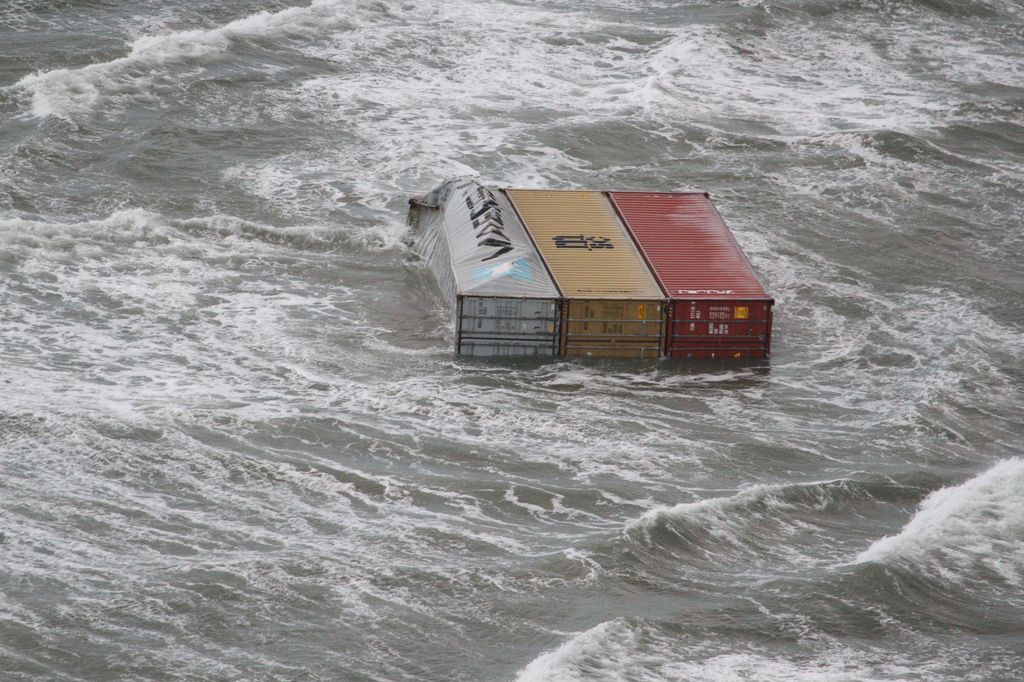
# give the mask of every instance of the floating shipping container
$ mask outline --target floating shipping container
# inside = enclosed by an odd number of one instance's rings
[[[507,194],[527,229],[563,296],[561,320],[561,354],[569,356],[640,358],[658,358],[663,346],[664,321],[662,292],[607,197],[601,192],[508,189]]]
[[[610,197],[670,301],[665,353],[672,358],[718,359],[723,358],[765,358],[770,350],[773,300],[769,297],[750,264],[706,193],[610,192]]]
[[[560,294],[519,219],[503,193],[491,190],[470,179],[462,178],[446,182],[428,194],[410,201],[409,223],[418,233],[416,249],[433,271],[446,301],[453,303],[456,354],[472,356],[553,356],[560,352]]]

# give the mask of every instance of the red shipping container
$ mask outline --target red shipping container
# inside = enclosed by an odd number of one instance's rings
[[[706,359],[767,357],[770,350],[773,299],[766,292],[733,236],[706,193],[609,192],[609,196],[670,301],[665,353],[669,357]]]

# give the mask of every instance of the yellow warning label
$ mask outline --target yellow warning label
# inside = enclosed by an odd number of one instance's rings
[[[637,319],[646,319],[646,304],[638,304],[637,307]]]
[[[738,306],[734,308],[734,319],[748,319],[749,315],[749,308],[744,306]]]

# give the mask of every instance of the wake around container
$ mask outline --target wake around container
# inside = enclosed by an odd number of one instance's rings
[[[415,250],[424,258],[436,277],[446,301],[454,302],[456,354],[472,356],[552,356],[560,354],[560,297],[559,292],[519,218],[502,192],[491,190],[470,179],[461,178],[446,182],[427,194],[411,200],[409,222],[418,232]]]
[[[773,300],[766,292],[745,256],[706,193],[610,192],[609,197],[626,224],[670,301],[665,351],[669,357],[707,359],[738,358],[766,358],[770,351]]]
[[[454,301],[457,354],[487,356],[583,356],[651,359],[661,357],[704,359],[766,358],[770,351],[773,302],[706,193],[686,193],[489,189],[470,179],[456,179],[411,202],[410,224],[419,229],[417,248],[433,270],[447,301]]]

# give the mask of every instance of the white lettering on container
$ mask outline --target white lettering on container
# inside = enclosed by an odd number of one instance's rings
[[[471,196],[472,192],[465,192],[464,198],[475,234],[478,247],[495,249],[491,254],[480,259],[482,263],[499,257],[513,250],[513,244],[504,231],[504,223],[499,205],[491,191],[481,187],[475,187],[476,197]],[[473,185],[464,185],[459,188],[464,190]]]
[[[701,295],[726,295],[735,293],[735,290],[727,289],[720,290],[714,289],[681,289],[676,292],[680,294]]]

